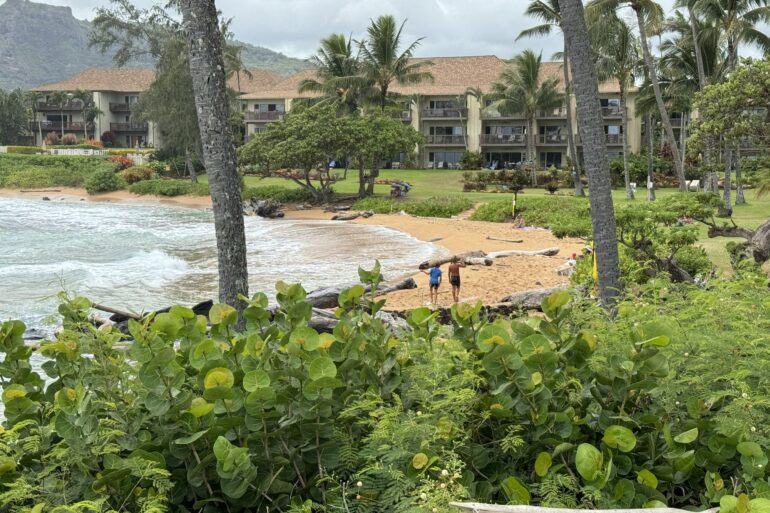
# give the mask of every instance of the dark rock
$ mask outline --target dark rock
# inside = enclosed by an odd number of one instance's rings
[[[51,199],[47,196],[43,196],[42,199],[44,201],[51,201]]]
[[[244,213],[247,215],[256,215],[260,217],[272,219],[285,217],[281,209],[283,205],[279,202],[273,199],[259,200],[253,198],[244,203]]]

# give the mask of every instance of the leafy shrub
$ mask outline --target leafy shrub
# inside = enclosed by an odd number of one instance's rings
[[[123,170],[118,173],[121,178],[126,181],[126,183],[130,185],[139,182],[139,181],[152,179],[154,175],[154,170],[148,167],[134,166]]]
[[[676,255],[676,262],[692,276],[706,276],[712,271],[714,266],[706,252],[702,247],[692,245],[681,248]]]
[[[106,148],[111,148],[115,146],[117,139],[115,132],[107,131],[101,134],[101,141]]]
[[[261,187],[252,187],[244,189],[242,195],[243,199],[256,199],[260,200],[267,199],[272,199],[284,203],[298,203],[312,201],[314,196],[306,189],[294,188],[290,188],[278,186],[263,186]]]
[[[145,195],[168,196],[170,197],[183,195],[204,196],[209,195],[208,185],[201,183],[195,183],[185,180],[159,179],[141,181],[130,186],[129,191],[138,195]]]
[[[303,504],[302,511],[373,511],[450,513],[449,501],[461,499],[595,509],[665,506],[692,509],[736,500],[726,494],[762,496],[766,491],[770,383],[766,378],[770,310],[765,279],[732,284],[714,283],[714,290],[667,289],[668,301],[649,301],[663,294],[663,288],[650,286],[619,304],[617,321],[565,291],[543,300],[543,317],[490,320],[481,315],[481,304],[453,306],[450,326],[441,327],[427,307],[409,313],[406,326],[395,333],[375,315],[383,305],[370,300],[360,285],[340,293],[339,325],[330,333],[319,333],[307,326],[313,312],[300,285],[277,284],[277,308],[270,309],[265,294],[254,295],[244,312],[244,332],[235,328],[239,313],[226,305],[215,305],[205,318],[182,306],[129,324],[132,341],[112,329],[98,329],[88,322],[91,303],[82,298],[65,299],[60,308],[65,328],[37,350],[23,344],[24,324],[10,320],[0,325],[6,428],[0,435],[1,488],[20,512],[38,505],[42,489],[49,508],[89,501],[100,512],[120,503],[125,511],[228,511],[235,513]],[[33,351],[48,359],[40,372],[29,364]],[[376,286],[377,269],[360,272],[365,282]],[[735,325],[720,318],[727,307]],[[729,369],[716,364],[730,354]]]
[[[124,170],[134,166],[134,161],[126,156],[111,156],[108,160],[116,164],[119,171],[120,170]]]
[[[42,149],[40,147],[32,146],[7,146],[7,153],[12,154],[18,154],[33,155],[42,153]]]
[[[483,157],[480,151],[476,151],[466,150],[461,158],[460,162],[462,169],[471,170],[475,170],[481,168],[483,164]]]
[[[0,187],[17,188],[39,188],[60,186],[69,187],[83,187],[86,179],[94,173],[105,170],[114,171],[115,165],[103,158],[89,157],[36,155],[0,154]]]
[[[559,189],[559,183],[554,181],[550,181],[552,182],[548,182],[545,186],[545,189],[548,193],[552,195],[556,193]]]
[[[140,154],[143,155],[150,155],[156,150],[148,148],[112,148],[108,150],[108,154],[112,156],[123,156]]]
[[[77,144],[77,136],[74,134],[66,134],[62,137],[61,142],[61,144],[67,146],[72,146],[76,144]]]
[[[119,190],[125,188],[126,184],[113,170],[105,170],[93,174],[86,179],[84,186],[89,195]]]
[[[469,209],[473,206],[473,201],[460,197],[433,197],[423,200],[396,201],[384,198],[370,197],[358,201],[351,207],[356,210],[369,210],[379,213],[387,214],[403,211],[411,215],[422,217],[426,217],[449,218]]]
[[[521,216],[527,225],[548,228],[558,237],[588,237],[592,231],[588,199],[561,196],[545,197],[519,196],[517,203],[517,215]],[[497,222],[505,222],[511,220],[512,204],[510,200],[497,200],[481,205],[471,217],[471,220]]]
[[[44,141],[46,145],[56,145],[60,144],[60,138],[58,133],[54,132],[49,132],[46,136]]]

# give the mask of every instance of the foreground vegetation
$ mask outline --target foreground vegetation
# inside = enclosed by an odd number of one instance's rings
[[[65,330],[36,350],[23,344],[24,324],[6,321],[0,329],[1,369],[6,420],[0,434],[0,509],[47,511],[65,505],[68,511],[252,511],[260,509],[303,511],[449,511],[450,499],[563,507],[703,507],[720,503],[726,513],[749,500],[752,512],[765,510],[767,451],[770,447],[768,385],[765,366],[770,313],[765,277],[748,272],[732,281],[715,280],[704,288],[676,285],[662,277],[632,290],[618,307],[616,320],[576,293],[560,293],[543,301],[544,317],[491,320],[479,315],[480,304],[454,306],[451,326],[441,327],[429,309],[413,310],[405,327],[392,330],[373,314],[380,310],[359,285],[340,294],[339,324],[331,334],[320,334],[306,325],[312,312],[299,285],[277,284],[278,310],[269,310],[263,294],[254,295],[244,313],[246,330],[236,330],[236,310],[217,304],[206,319],[183,307],[129,325],[133,342],[114,330],[97,329],[87,321],[90,303],[83,298],[65,299],[60,308]],[[46,358],[42,376],[31,369],[29,359],[35,352]],[[377,271],[360,273],[366,283],[377,279]],[[728,355],[730,368],[712,364]]]

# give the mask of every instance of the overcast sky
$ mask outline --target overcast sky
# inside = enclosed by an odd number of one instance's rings
[[[514,41],[519,32],[536,23],[522,14],[529,0],[217,0],[217,5],[226,17],[233,18],[233,30],[239,40],[276,50],[294,57],[305,58],[314,53],[320,39],[333,32],[341,32],[360,36],[372,18],[382,14],[394,14],[398,20],[408,19],[405,30],[410,41],[419,37],[425,37],[417,56],[476,55],[492,54],[507,58],[526,48],[542,49],[546,58],[561,50],[560,37]],[[92,19],[94,7],[109,4],[108,0],[40,0],[47,3],[71,7],[76,17],[83,19]],[[134,0],[137,5],[145,7],[158,2],[151,0]],[[675,0],[658,0],[668,11]]]

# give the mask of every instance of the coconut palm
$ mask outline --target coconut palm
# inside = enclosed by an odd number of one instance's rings
[[[696,61],[696,68],[698,80],[699,90],[702,90],[707,84],[704,59],[701,47],[699,43],[701,36],[701,31],[699,25],[700,21],[696,9],[700,0],[676,0],[675,7],[680,8],[686,8],[688,12],[687,21],[693,43],[694,56]],[[684,19],[684,15],[678,10],[675,15]]]
[[[535,162],[535,119],[538,111],[555,109],[563,104],[563,96],[558,90],[559,79],[553,78],[541,80],[542,54],[536,54],[531,50],[526,50],[511,59],[499,78],[491,87],[491,93],[486,97],[493,101],[490,107],[502,114],[512,114],[519,113],[524,114],[527,124],[526,161]]]
[[[696,6],[703,14],[706,19],[715,23],[727,47],[727,72],[733,71],[738,62],[740,44],[756,45],[765,53],[770,53],[770,37],[762,30],[756,27],[760,24],[770,22],[770,8],[768,0],[698,0]]]
[[[332,34],[320,41],[320,46],[315,55],[310,59],[315,65],[317,69],[315,78],[308,78],[301,81],[298,87],[298,93],[312,92],[320,95],[320,102],[328,101],[339,105],[344,112],[351,113],[357,111],[370,94],[365,80],[359,75],[360,65],[357,52],[353,51],[353,40],[342,34]]]
[[[49,100],[51,104],[59,106],[60,110],[61,136],[63,139],[65,126],[64,119],[64,114],[63,114],[65,105],[69,102],[69,98],[68,94],[64,91],[54,91],[49,96]]]
[[[614,78],[618,82],[620,91],[620,106],[622,118],[622,131],[625,187],[627,199],[634,200],[634,192],[631,186],[629,168],[629,159],[630,149],[628,139],[628,130],[629,126],[627,102],[628,90],[634,83],[634,75],[639,63],[639,48],[638,41],[629,25],[617,16],[603,20],[603,28],[592,27],[591,33],[596,36],[595,43],[597,72],[600,79]]]
[[[662,24],[663,18],[663,11],[660,5],[653,0],[591,0],[588,9],[596,11],[592,16],[602,13],[610,15],[620,8],[628,6],[635,12],[639,33],[643,58],[654,93],[661,120],[666,134],[671,144],[680,191],[687,191],[685,176],[679,149],[677,145],[667,107],[663,98],[658,78],[657,68],[651,53],[648,38],[648,27]]]
[[[89,110],[94,108],[91,104],[93,96],[91,92],[89,91],[78,89],[72,95],[72,99],[79,100],[81,105],[81,113],[83,121],[84,139],[88,140],[88,122]]]
[[[563,28],[571,58],[578,116],[579,130],[583,144],[585,165],[588,176],[590,192],[589,197],[591,213],[599,295],[601,302],[609,306],[614,305],[620,290],[620,276],[616,226],[604,132],[598,90],[598,81],[594,65],[591,44],[586,24],[582,0],[559,0],[564,20]]]
[[[238,94],[242,93],[241,84],[241,73],[249,79],[253,78],[253,74],[251,72],[245,65],[242,59],[243,46],[234,44],[226,44],[223,49],[225,62],[226,76],[229,79],[234,76],[236,77],[236,85]]]
[[[524,13],[533,18],[539,19],[542,23],[521,32],[516,41],[525,37],[549,36],[556,29],[562,30],[562,18],[558,0],[532,0]],[[564,43],[564,49],[561,55],[563,66],[565,93],[565,104],[567,108],[567,119],[568,141],[572,169],[570,169],[575,179],[575,196],[584,196],[582,185],[573,128],[571,94],[572,96],[569,66],[569,58],[565,38]]]
[[[433,63],[425,60],[417,61],[412,59],[414,52],[419,46],[423,38],[418,39],[407,45],[402,52],[402,34],[406,20],[399,26],[393,16],[383,15],[372,21],[367,31],[367,38],[357,42],[361,57],[360,68],[361,75],[374,89],[379,107],[384,111],[389,99],[390,87],[395,83],[401,85],[416,84],[433,80],[432,74],[425,68]]]

